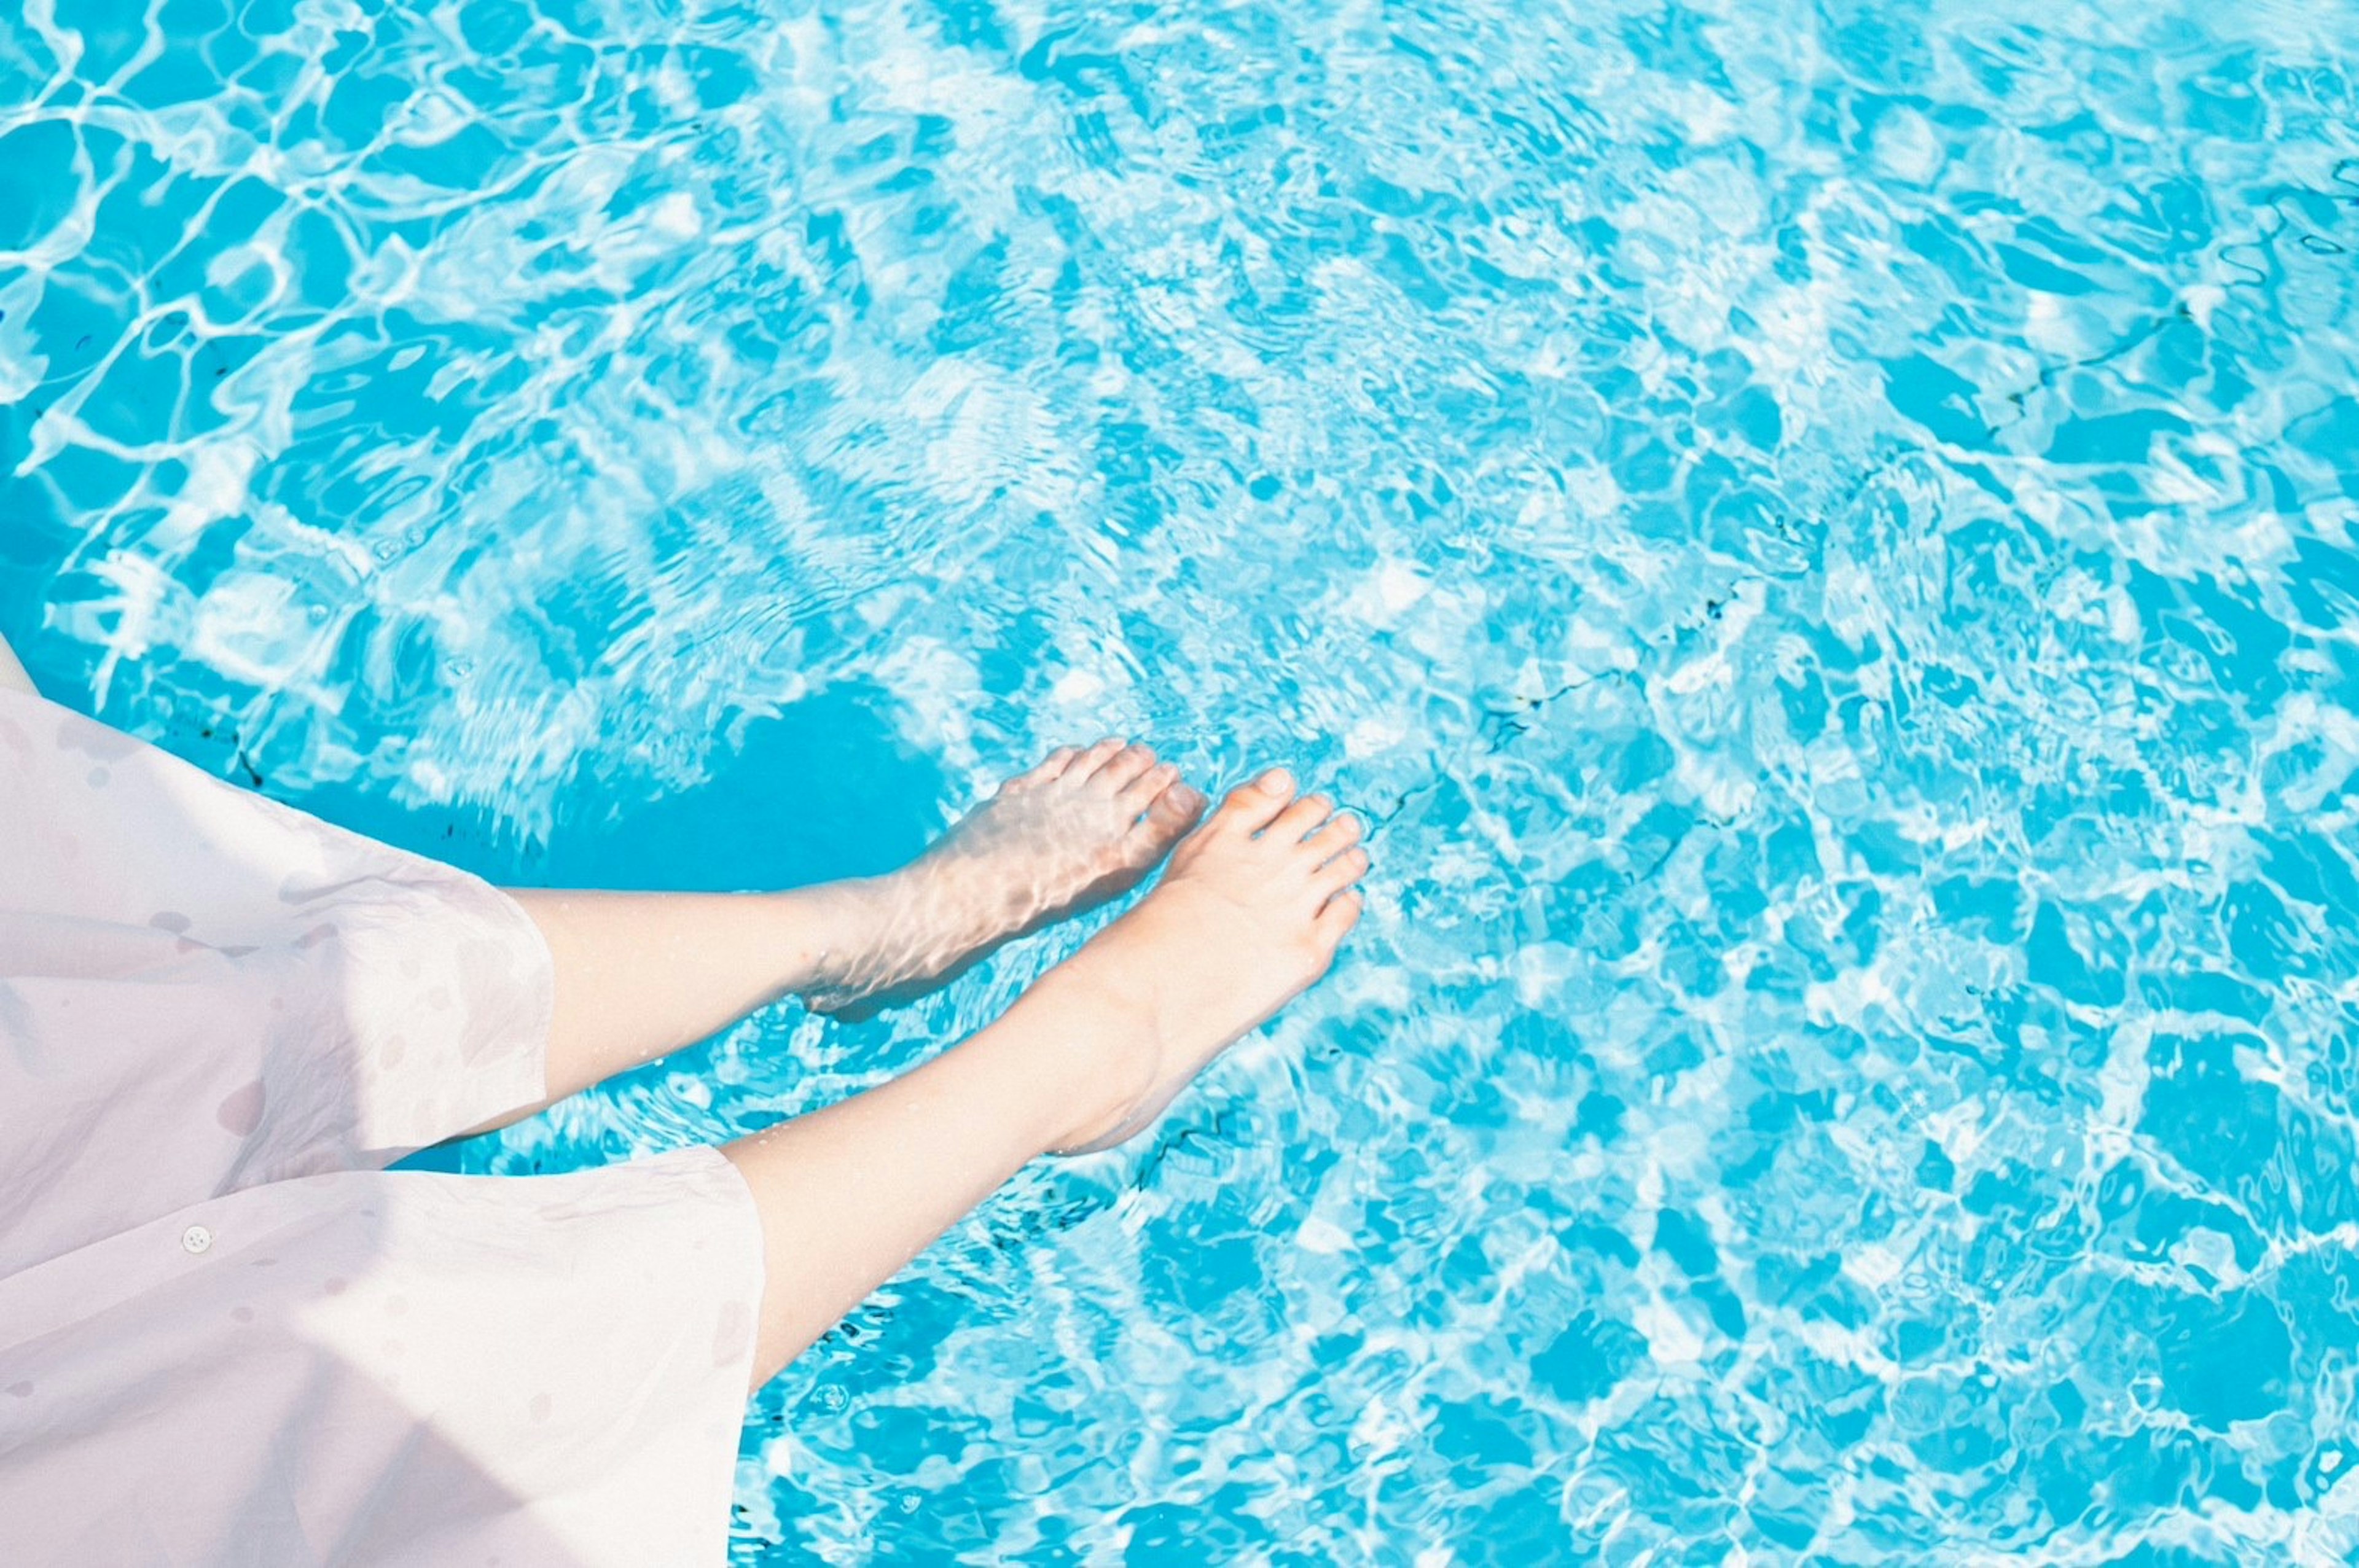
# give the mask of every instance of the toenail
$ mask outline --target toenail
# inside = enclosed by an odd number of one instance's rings
[[[1288,789],[1293,782],[1291,774],[1283,767],[1268,770],[1258,782],[1258,785],[1266,791],[1274,793]]]

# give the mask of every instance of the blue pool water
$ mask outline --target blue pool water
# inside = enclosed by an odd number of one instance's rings
[[[880,868],[1047,746],[1114,730],[1149,739],[1209,784],[1284,758],[1376,819],[1371,914],[1333,977],[1125,1153],[1031,1172],[758,1397],[745,1428],[734,1546],[741,1560],[1213,1563],[2333,1563],[2359,1551],[2359,6],[2009,0],[1082,5],[1038,0],[683,1],[35,0],[0,18],[0,623],[54,693],[279,797],[508,880],[727,887]],[[1052,934],[888,1021],[836,1028],[785,1010],[440,1162],[476,1171],[555,1170],[734,1132],[848,1093],[985,1019],[1074,937]]]

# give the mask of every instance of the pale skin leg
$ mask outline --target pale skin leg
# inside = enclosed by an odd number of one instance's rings
[[[913,1071],[867,1092],[726,1146],[756,1200],[768,1263],[753,1381],[757,1388],[1034,1157],[1116,1143],[1144,1129],[1207,1062],[1322,975],[1361,909],[1354,884],[1368,867],[1357,820],[1276,772],[1238,791],[1174,853],[1169,876],[1146,900],[1037,983],[998,1021]],[[1168,790],[1128,749],[1110,741],[1071,759],[1060,753],[1005,790],[1001,799],[1045,789],[1045,799],[948,842],[951,895],[844,883],[781,895],[518,894],[556,956],[559,997],[549,1072],[552,1098],[709,1033],[752,1008],[793,990],[839,996],[909,980],[912,951],[919,975],[955,965],[956,945],[933,936],[913,946],[894,923],[933,919],[971,937],[1052,909],[1079,876],[1090,890],[1105,886],[1103,853],[1077,857],[1063,835],[1090,836],[1090,811],[1067,809],[1079,779],[1101,790],[1107,763]],[[1125,839],[1112,879],[1120,882],[1142,854],[1160,858],[1169,824],[1201,809],[1191,792],[1142,849]],[[982,908],[980,926],[949,918]]]
[[[825,1011],[927,990],[1004,941],[1137,884],[1202,812],[1203,799],[1145,748],[1107,740],[1085,751],[1062,751],[1007,784],[917,861],[891,874],[777,893],[692,894],[510,890],[549,944],[557,983],[544,1098],[484,1126],[505,1125],[621,1071],[693,1043],[791,993]]]
[[[726,1146],[757,1201],[768,1263],[753,1381],[758,1388],[1033,1157],[1114,1143],[1143,1130],[1204,1065],[1321,976],[1361,911],[1355,884],[1368,866],[1356,821],[1317,795],[1295,800],[1291,780],[1274,773],[1235,793],[1175,854],[1168,876],[1142,903],[1043,978],[998,1021],[916,1070],[865,1093]]]

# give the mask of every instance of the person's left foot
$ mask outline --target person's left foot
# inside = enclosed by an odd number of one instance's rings
[[[909,866],[866,886],[877,902],[878,938],[836,981],[805,995],[814,1011],[837,1013],[869,1010],[929,991],[1006,941],[1127,891],[1143,880],[1202,815],[1206,799],[1146,748],[1107,739],[1084,751],[1061,750],[1002,786]]]

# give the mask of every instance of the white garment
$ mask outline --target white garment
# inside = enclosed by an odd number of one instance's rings
[[[40,698],[0,691],[0,1564],[63,1565],[376,1563],[554,1565],[720,1563],[762,1284],[761,1235],[750,1194],[727,1161],[707,1149],[561,1176],[487,1179],[381,1170],[397,1157],[541,1098],[552,986],[549,952],[520,907],[477,879],[337,829],[247,793]]]

